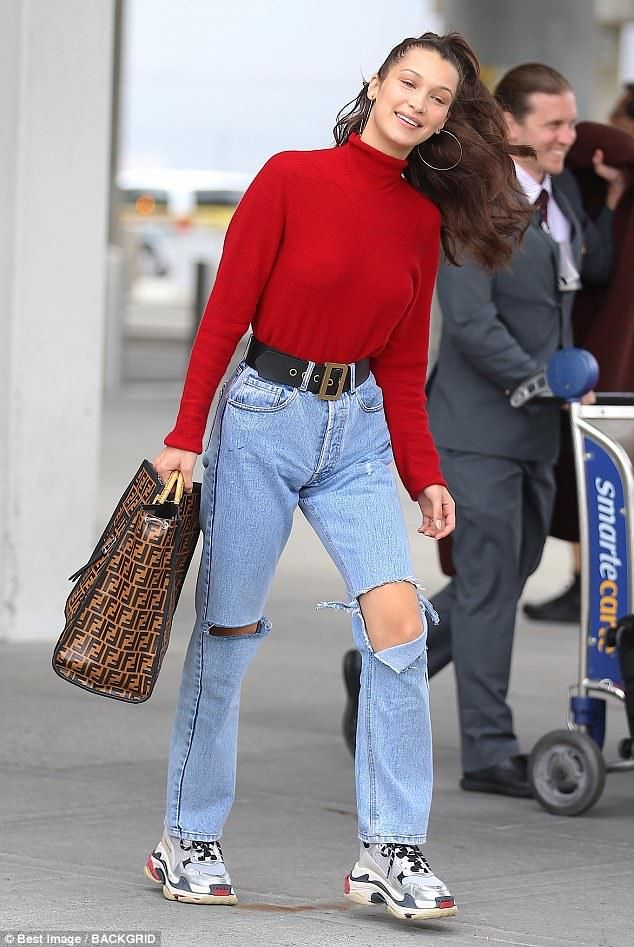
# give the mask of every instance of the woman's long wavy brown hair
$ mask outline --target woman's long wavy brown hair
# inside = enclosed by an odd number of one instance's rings
[[[439,208],[442,217],[441,240],[446,258],[456,265],[465,252],[487,269],[501,268],[508,263],[533,214],[517,182],[511,155],[528,156],[533,154],[531,149],[508,142],[506,122],[501,108],[481,80],[479,62],[473,50],[460,34],[452,32],[442,36],[427,31],[419,37],[406,38],[392,50],[377,72],[382,81],[394,65],[413,47],[433,50],[458,71],[459,83],[445,127],[460,139],[463,154],[459,164],[451,170],[435,171],[424,165],[415,147],[409,154],[405,176],[411,185],[429,197]],[[353,131],[361,134],[373,105],[367,97],[368,82],[364,82],[360,93],[339,112],[334,129],[335,145],[343,145]],[[454,164],[459,154],[458,147],[451,135],[434,135],[419,147],[429,164],[444,168]]]

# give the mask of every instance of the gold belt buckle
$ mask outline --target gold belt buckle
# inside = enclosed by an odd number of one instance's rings
[[[324,362],[324,373],[322,377],[317,395],[319,400],[337,400],[341,394],[348,374],[349,368],[348,364],[344,363]],[[339,381],[335,392],[329,394],[327,390],[334,382],[330,375],[334,369],[339,369],[341,373]]]

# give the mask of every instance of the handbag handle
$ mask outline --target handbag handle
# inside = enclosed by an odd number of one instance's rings
[[[173,501],[177,506],[182,498],[184,490],[184,479],[182,473],[176,470],[171,473],[162,490],[157,496],[155,500],[155,504],[161,504],[166,503],[173,489],[174,489],[174,496]]]
[[[166,502],[172,490],[175,486],[175,494],[173,502],[178,505],[182,498],[184,490],[184,479],[181,471],[172,471],[161,492],[157,494],[153,504],[162,504]],[[116,535],[111,533],[107,540],[102,546],[98,546],[87,563],[69,577],[70,581],[74,582],[90,568],[94,564],[111,550],[116,541]]]

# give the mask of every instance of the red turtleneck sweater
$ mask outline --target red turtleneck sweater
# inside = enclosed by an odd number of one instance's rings
[[[440,213],[432,202],[409,185],[401,175],[407,163],[370,147],[354,133],[343,146],[307,152],[284,152],[270,158],[240,201],[229,227],[217,276],[193,347],[176,425],[164,441],[168,446],[200,453],[211,400],[237,345],[251,323],[257,338],[274,348],[317,363],[332,361],[349,363],[370,356],[372,370],[384,393],[384,406],[397,468],[412,500],[428,485],[444,482],[427,421],[424,390],[428,347],[430,303],[438,264]]]

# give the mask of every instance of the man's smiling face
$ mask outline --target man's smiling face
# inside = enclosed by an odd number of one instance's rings
[[[575,127],[577,120],[576,100],[573,92],[569,90],[558,94],[548,94],[540,92],[531,93],[528,97],[530,110],[519,122],[511,113],[505,112],[509,129],[509,138],[514,144],[527,145],[533,148],[536,153],[536,159],[515,159],[540,182],[546,174],[557,175],[563,171],[565,158],[576,139]]]

